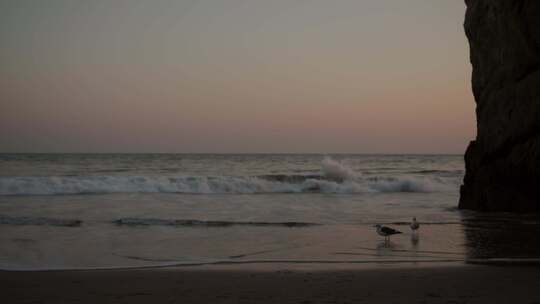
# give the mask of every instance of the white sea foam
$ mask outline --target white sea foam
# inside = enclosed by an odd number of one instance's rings
[[[205,194],[228,194],[287,193],[343,193],[347,194],[377,192],[437,192],[456,191],[459,184],[459,179],[453,178],[445,178],[434,175],[428,176],[407,175],[385,176],[362,176],[346,165],[329,157],[325,157],[321,163],[321,175],[272,175],[250,176],[124,176],[120,175],[102,176],[54,176],[32,177],[0,177],[0,195],[46,195],[79,194],[130,193],[182,193]]]
[[[406,176],[407,177],[395,178],[376,179],[368,183],[370,188],[378,192],[445,192],[458,190],[457,189],[459,181],[454,179],[449,179],[445,180],[440,178],[422,178]]]
[[[356,178],[357,176],[353,169],[340,162],[335,160],[330,157],[326,156],[323,160],[321,164],[322,168],[322,172],[325,177],[329,179],[340,181],[345,180],[351,180]]]
[[[295,182],[285,182],[268,180],[260,177],[213,176],[215,177],[187,176],[167,177],[159,176],[68,176],[66,177],[0,177],[0,195],[47,195],[70,194],[138,193],[182,193],[205,194],[230,194],[283,193],[352,193],[385,192],[432,192],[455,191],[456,187],[456,181],[433,178],[415,178],[411,177],[395,178],[358,178],[339,181],[322,178],[308,178]]]

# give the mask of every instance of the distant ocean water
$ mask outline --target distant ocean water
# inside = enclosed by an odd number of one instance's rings
[[[456,210],[464,169],[461,155],[327,155],[307,154],[279,155],[147,154],[0,154],[0,269],[51,269],[183,265],[220,262],[258,262],[299,261],[304,262],[439,261],[491,255],[492,247],[480,248],[479,254],[470,243],[471,235],[470,223],[478,223],[478,218]],[[380,247],[379,239],[371,226],[376,223],[390,224],[406,232],[406,236],[396,237],[392,248]],[[407,223],[415,215],[423,224],[421,241],[409,238]],[[529,223],[536,228],[537,220],[504,216],[502,222]],[[509,257],[506,251],[497,247],[495,257]],[[492,222],[501,220],[500,216],[488,218]],[[536,256],[536,250],[526,254]]]

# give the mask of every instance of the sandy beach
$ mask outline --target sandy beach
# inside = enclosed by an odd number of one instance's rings
[[[270,265],[246,265],[124,270],[47,271],[41,272],[0,272],[0,283],[3,288],[3,303],[530,303],[540,303],[540,291],[538,287],[540,272],[538,266],[487,266],[458,264],[397,266],[393,265],[362,266],[354,265],[337,265],[330,268],[326,265],[306,265],[274,264]]]

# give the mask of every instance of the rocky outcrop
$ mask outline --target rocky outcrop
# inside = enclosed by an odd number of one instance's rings
[[[540,0],[466,0],[467,9],[464,27],[470,46],[470,59],[473,67],[472,80],[472,88],[476,103],[477,131],[477,138],[470,143],[465,154],[466,171],[459,204],[459,208],[490,211],[540,212]]]

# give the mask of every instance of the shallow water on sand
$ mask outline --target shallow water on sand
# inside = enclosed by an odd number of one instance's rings
[[[56,269],[130,267],[215,263],[278,262],[282,261],[299,263],[320,262],[328,263],[343,262],[367,263],[444,262],[494,258],[540,258],[540,249],[537,244],[540,219],[506,214],[482,215],[469,212],[447,211],[442,208],[406,208],[393,204],[392,195],[375,195],[360,199],[348,196],[331,196],[316,194],[295,195],[285,194],[265,199],[251,195],[226,195],[222,197],[164,195],[118,195],[113,196],[64,196],[51,203],[49,197],[19,197],[0,203],[0,208],[4,224],[0,225],[0,269]],[[375,233],[374,223],[384,223],[403,232],[386,242]],[[431,201],[430,194],[410,194],[399,199],[402,204],[423,204],[422,200]],[[412,233],[406,222],[414,215],[422,222],[419,233]],[[383,204],[387,206],[370,212],[370,204]],[[257,208],[256,203],[267,204],[264,208]],[[247,217],[245,208],[251,209]],[[124,208],[113,208],[123,204]]]
[[[386,156],[342,155],[332,159],[319,155],[214,156],[210,155],[37,155],[2,155],[0,164],[0,269],[62,269],[131,267],[225,263],[421,263],[479,261],[490,259],[521,259],[540,258],[537,236],[540,231],[540,221],[537,217],[502,214],[484,215],[456,210],[459,184],[463,173],[461,156]],[[377,223],[389,225],[403,232],[386,243],[372,226]],[[413,234],[407,224],[414,215],[421,223],[420,231]]]

